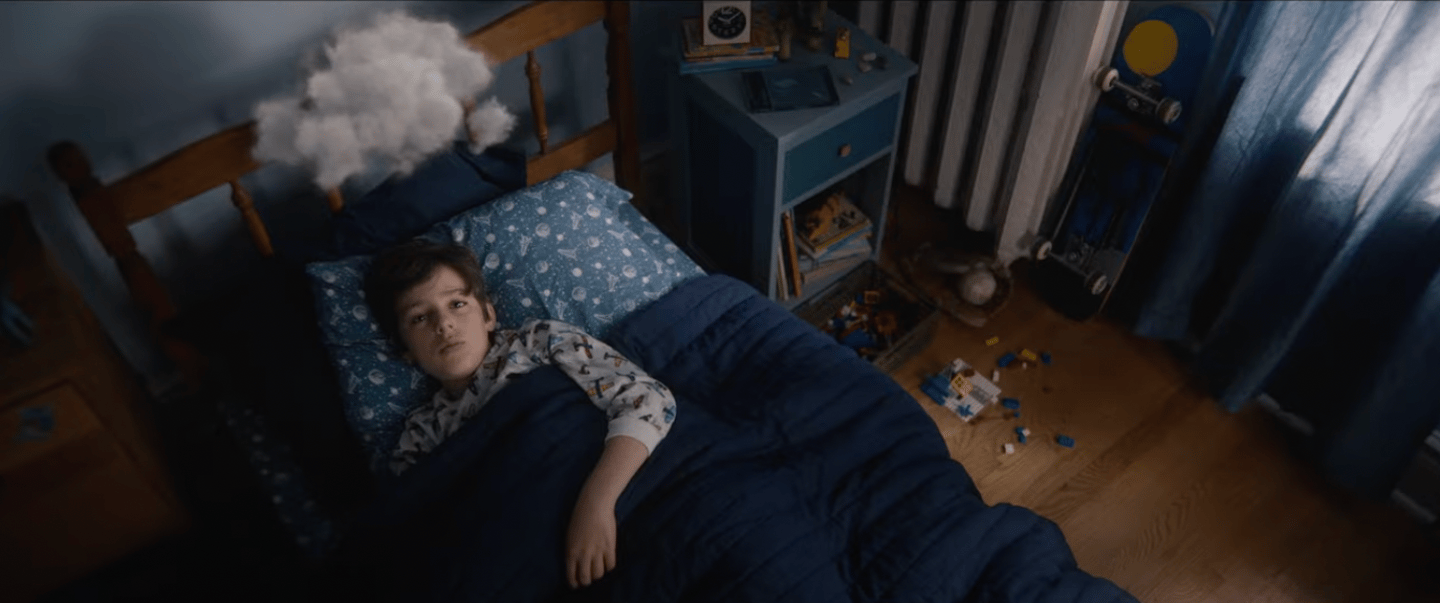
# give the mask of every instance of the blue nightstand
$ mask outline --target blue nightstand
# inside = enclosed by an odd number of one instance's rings
[[[820,52],[811,52],[797,36],[790,59],[774,68],[828,64],[840,101],[831,107],[753,114],[746,109],[739,70],[677,77],[670,130],[677,152],[677,213],[688,250],[711,268],[746,281],[776,300],[782,299],[776,287],[781,231],[781,214],[826,191],[842,187],[875,225],[872,259],[878,258],[885,226],[895,152],[908,81],[918,71],[915,64],[832,12],[827,16],[825,44]],[[804,283],[802,295],[780,301],[788,307],[795,307],[845,275],[835,274]],[[842,25],[851,31],[850,59],[834,58],[834,32]],[[886,68],[861,73],[857,67],[861,56],[872,51],[885,58]],[[850,85],[842,81],[847,75],[854,80]]]

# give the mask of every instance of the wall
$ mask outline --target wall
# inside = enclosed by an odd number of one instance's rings
[[[319,47],[336,24],[362,21],[379,12],[402,8],[424,17],[445,18],[466,33],[524,4],[516,1],[468,2],[324,2],[46,2],[0,3],[0,182],[0,191],[26,202],[39,231],[128,359],[159,390],[171,371],[150,340],[119,275],[61,185],[43,163],[45,148],[60,140],[74,140],[87,150],[99,178],[108,182],[216,130],[248,120],[254,103],[297,86],[301,58]],[[238,270],[257,260],[224,191],[217,189],[194,201],[131,227],[139,246],[182,308],[190,307],[226,288],[225,275],[207,267],[222,265]],[[539,51],[552,142],[577,133],[606,117],[604,30],[599,24]],[[665,121],[645,116],[664,116],[663,78],[653,76],[663,61],[662,47],[674,13],[699,10],[699,2],[634,3],[632,17],[643,148],[663,146]],[[285,166],[267,166],[244,180],[279,240],[325,216],[325,205],[301,173]],[[489,91],[522,117],[509,143],[534,152],[522,58],[499,66],[497,82]],[[358,181],[347,194],[368,184]]]

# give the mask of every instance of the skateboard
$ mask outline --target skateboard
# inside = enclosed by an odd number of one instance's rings
[[[1159,195],[1188,124],[1185,109],[1193,100],[1212,50],[1215,31],[1210,20],[1194,10],[1174,3],[1154,8],[1126,33],[1109,66],[1097,70],[1092,79],[1102,92],[1076,150],[1061,189],[1067,196],[1051,237],[1041,240],[1034,249],[1038,275],[1037,288],[1058,311],[1082,321],[1099,312],[1108,300],[1146,218]]]

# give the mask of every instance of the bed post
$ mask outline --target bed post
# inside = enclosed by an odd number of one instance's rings
[[[165,333],[165,326],[176,314],[176,309],[149,264],[138,251],[136,243],[118,209],[105,192],[105,188],[94,175],[88,158],[77,143],[64,141],[51,146],[47,154],[47,159],[53,173],[65,183],[72,197],[107,253],[115,260],[133,299],[148,318],[150,329],[166,354],[181,372],[185,380],[185,392],[194,392],[200,387],[204,359],[190,345]]]
[[[630,34],[630,2],[623,0],[609,0],[605,20],[605,26],[608,32],[607,48],[609,112],[618,132],[613,160],[617,185],[635,194],[633,204],[648,211],[641,176],[638,141]]]

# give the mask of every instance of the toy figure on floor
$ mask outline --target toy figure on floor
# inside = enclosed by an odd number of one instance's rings
[[[480,265],[468,247],[416,239],[388,249],[377,256],[366,279],[366,297],[380,325],[406,358],[443,385],[432,401],[410,411],[390,466],[401,474],[454,433],[515,376],[546,364],[558,365],[610,419],[604,452],[581,490],[573,512],[567,538],[566,567],[570,587],[587,586],[615,567],[616,530],[615,503],[637,471],[671,427],[677,407],[670,390],[604,343],[583,333],[578,327],[554,320],[530,320],[517,329],[497,331],[497,314],[487,295]]]

